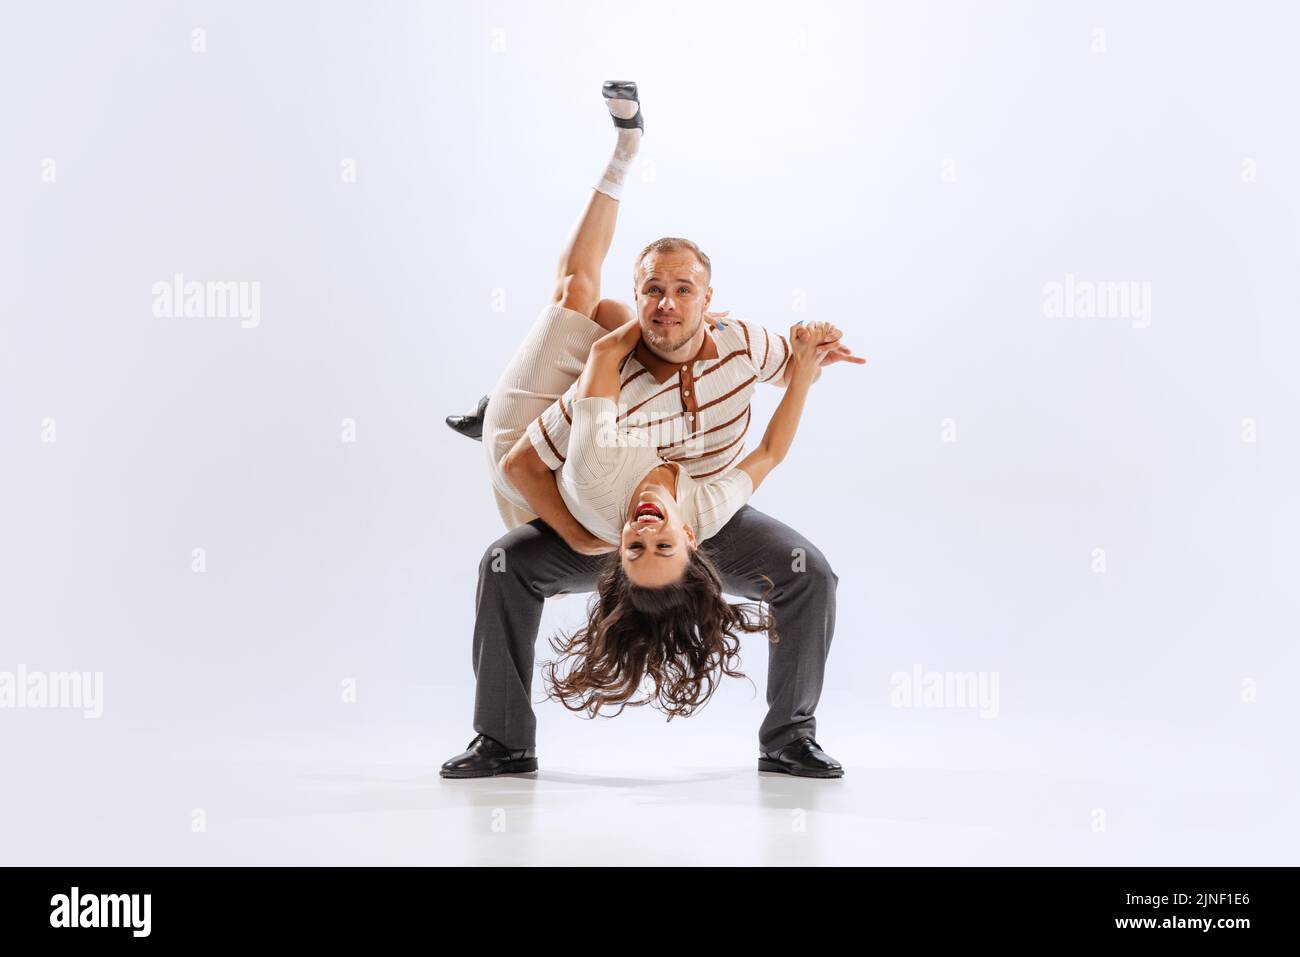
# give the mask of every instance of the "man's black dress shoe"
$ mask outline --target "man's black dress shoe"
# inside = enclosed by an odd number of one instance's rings
[[[824,778],[835,778],[842,777],[844,772],[841,765],[822,750],[819,744],[812,737],[801,737],[775,752],[761,752],[757,768],[761,771],[779,772],[800,776]]]
[[[455,415],[447,416],[445,421],[454,431],[473,439],[481,441],[484,417],[490,396],[484,395],[479,401],[476,412],[470,415]]]
[[[440,777],[455,778],[470,778],[505,774],[533,772],[539,770],[535,748],[511,750],[489,736],[480,733],[470,743],[467,750],[443,763],[440,772]]]

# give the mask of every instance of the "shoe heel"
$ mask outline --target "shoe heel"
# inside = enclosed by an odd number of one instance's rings
[[[444,769],[440,770],[440,776],[444,778],[461,779],[486,777],[507,774],[516,774],[529,773],[538,771],[538,762],[536,758],[508,762],[496,768],[483,768],[470,770],[460,769]]]
[[[626,129],[641,129],[644,133],[644,122],[640,105],[637,84],[631,81],[604,81],[602,92],[605,99],[610,100],[618,99],[636,102],[638,106],[636,114],[630,118],[613,117],[613,122],[616,127]]]
[[[784,769],[778,761],[760,757],[758,760],[758,771],[784,772]]]

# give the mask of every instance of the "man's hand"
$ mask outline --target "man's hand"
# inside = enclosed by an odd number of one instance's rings
[[[606,542],[587,532],[584,528],[578,532],[565,537],[565,541],[574,552],[586,556],[597,556],[616,551],[619,546]]]
[[[537,453],[526,430],[502,462],[503,473],[512,486],[522,495],[532,511],[563,539],[576,553],[587,555],[599,555],[616,548],[595,538],[573,517],[559,492],[555,475]]]

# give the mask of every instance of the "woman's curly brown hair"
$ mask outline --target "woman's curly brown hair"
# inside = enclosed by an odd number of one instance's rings
[[[598,577],[586,624],[567,639],[551,638],[550,643],[562,659],[542,665],[553,696],[569,710],[597,717],[606,705],[618,705],[614,718],[626,707],[650,704],[672,717],[689,717],[712,697],[721,675],[746,677],[739,669],[740,634],[767,632],[770,643],[779,641],[773,616],[756,603],[729,604],[724,598],[721,576],[710,558],[697,546],[678,581],[660,588],[643,588],[627,578],[617,552],[613,552]],[[632,700],[647,677],[654,687],[643,700]],[[556,677],[564,657],[573,660],[568,674]]]

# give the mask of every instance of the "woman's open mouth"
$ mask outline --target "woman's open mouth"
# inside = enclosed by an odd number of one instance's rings
[[[635,521],[640,522],[661,521],[665,519],[662,511],[657,505],[647,502],[639,505],[634,514]]]

